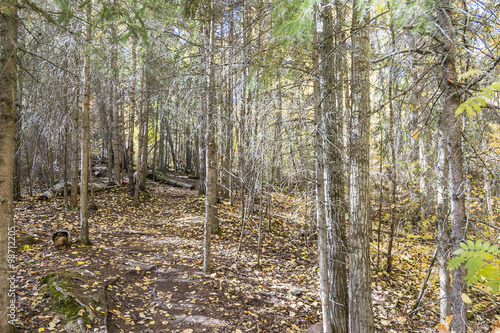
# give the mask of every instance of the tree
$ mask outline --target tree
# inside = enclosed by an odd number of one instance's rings
[[[208,27],[208,36],[209,40],[208,51],[208,65],[207,63],[208,84],[207,89],[208,105],[205,118],[207,123],[206,134],[206,203],[205,218],[204,241],[204,260],[203,269],[206,274],[209,274],[211,270],[210,265],[210,258],[211,234],[219,231],[218,215],[217,210],[217,195],[218,191],[217,180],[217,150],[215,138],[216,125],[215,84],[214,41],[215,37],[215,22],[213,5],[212,3],[209,10],[210,16]]]
[[[319,278],[320,282],[320,295],[322,303],[322,308],[323,332],[328,333],[332,332],[331,310],[328,274],[328,250],[326,224],[325,199],[325,179],[324,174],[325,152],[323,148],[324,142],[323,121],[321,103],[321,88],[319,79],[314,81],[315,107],[315,148],[316,170],[316,212],[318,235]],[[316,20],[316,30],[314,34],[313,63],[316,69],[314,73],[318,74],[319,70],[318,41],[318,35],[323,36],[323,22],[318,20],[318,14]]]
[[[446,264],[448,260],[450,247],[449,245],[450,239],[450,232],[448,224],[449,209],[448,196],[445,194],[448,188],[447,184],[448,178],[448,155],[446,143],[447,135],[447,115],[442,109],[439,115],[438,134],[438,147],[437,190],[437,260],[439,272],[440,320],[442,324],[446,324],[446,319],[451,313],[451,301],[450,296],[451,286],[450,275],[447,269]]]
[[[455,59],[455,29],[453,19],[453,9],[451,0],[436,0],[436,24],[439,28],[438,35],[440,44],[439,75],[439,87],[443,95],[443,111],[446,118],[448,157],[449,165],[449,189],[451,216],[451,228],[452,250],[456,252],[460,247],[460,242],[465,240],[466,223],[465,216],[465,206],[462,186],[464,185],[463,154],[461,145],[462,133],[462,123],[460,117],[455,117],[455,112],[460,105],[459,87],[456,83],[457,79]],[[452,289],[451,298],[453,306],[453,329],[458,333],[466,333],[466,307],[462,297],[465,290],[465,268],[461,266],[453,270]]]
[[[369,140],[370,134],[370,64],[369,59],[370,49],[369,28],[368,24],[369,18],[367,13],[363,14],[354,5],[352,17],[352,63],[351,94],[352,98],[350,126],[350,155],[349,212],[349,332],[363,332],[367,333],[374,332],[374,326],[372,306],[370,263],[370,238],[371,234],[370,213],[369,170],[370,148]]]
[[[11,304],[14,300],[10,288],[11,283],[15,281],[15,276],[11,272],[15,270],[14,263],[11,259],[15,249],[8,246],[15,237],[15,229],[13,221],[14,212],[13,205],[13,188],[14,156],[17,109],[16,103],[17,99],[17,31],[18,27],[17,0],[3,1],[0,10],[0,129],[0,331],[7,333],[14,332],[13,320],[9,317]]]
[[[85,245],[90,245],[88,217],[88,201],[89,169],[89,161],[90,129],[89,117],[90,109],[90,67],[91,65],[90,50],[92,31],[92,25],[91,21],[92,13],[92,1],[89,1],[87,5],[87,10],[86,41],[87,48],[84,51],[84,62],[83,95],[82,129],[81,169],[80,209],[80,242]]]
[[[324,157],[324,172],[320,175],[325,177],[323,191],[324,191],[326,219],[326,227],[329,231],[328,240],[328,272],[329,284],[332,332],[348,332],[348,302],[346,257],[347,251],[345,217],[345,184],[343,134],[342,85],[341,78],[338,73],[342,70],[339,55],[341,48],[340,35],[336,35],[341,29],[337,26],[335,32],[333,21],[333,7],[327,0],[318,5],[318,19],[317,23],[319,67],[320,93],[321,97],[319,107],[322,114],[320,126],[322,126],[323,140],[322,144],[325,148]],[[343,22],[343,14],[340,4],[335,5],[337,20]]]

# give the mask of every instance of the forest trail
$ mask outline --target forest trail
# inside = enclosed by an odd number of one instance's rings
[[[64,211],[61,199],[54,203],[26,199],[16,205],[16,224],[18,228],[18,245],[21,249],[18,258],[19,299],[21,331],[29,332],[50,331],[61,331],[65,322],[60,314],[50,311],[50,300],[40,281],[47,273],[63,271],[78,272],[83,278],[82,286],[91,294],[98,294],[106,282],[118,278],[117,283],[108,287],[108,327],[110,332],[234,332],[238,330],[250,332],[274,332],[295,331],[310,326],[317,321],[320,305],[317,297],[316,256],[315,249],[297,245],[304,243],[298,239],[291,242],[279,234],[266,234],[263,243],[264,255],[262,272],[256,269],[256,240],[253,222],[249,223],[249,231],[243,242],[242,252],[237,252],[237,242],[240,230],[238,219],[227,202],[220,205],[223,233],[213,237],[213,274],[207,277],[201,272],[202,258],[204,198],[193,191],[147,182],[151,198],[143,200],[136,210],[124,187],[96,194],[96,203],[99,209],[92,212],[90,221],[92,246],[87,248],[74,243],[69,250],[58,250],[51,243],[52,232],[63,229],[70,231],[74,240],[78,238],[79,226],[79,213]],[[89,331],[100,326],[95,324]],[[35,240],[26,235],[36,236]]]
[[[248,223],[241,251],[237,251],[240,234],[239,208],[223,201],[219,206],[222,234],[212,236],[212,275],[203,275],[202,270],[203,220],[205,200],[196,190],[189,190],[148,182],[150,198],[142,199],[139,208],[134,207],[125,187],[96,193],[96,203],[99,209],[91,212],[90,233],[93,246],[85,247],[75,244],[79,231],[79,212],[64,211],[62,199],[49,202],[26,198],[16,204],[15,219],[18,231],[18,293],[20,332],[66,332],[64,316],[52,310],[52,304],[42,280],[48,273],[66,271],[78,274],[77,283],[90,295],[102,294],[105,284],[113,281],[108,288],[108,332],[301,332],[320,320],[321,305],[318,297],[317,248],[314,240],[305,241],[301,199],[280,195],[273,199],[272,232],[263,232],[261,271],[256,268],[258,209]],[[391,275],[373,270],[372,279],[376,332],[429,332],[437,323],[437,274],[433,273],[419,311],[410,315],[433,254],[432,234],[409,234],[397,243],[394,271]],[[58,251],[52,244],[51,234],[60,229],[69,230],[74,238],[72,248]],[[372,263],[376,261],[376,241],[371,244]],[[102,329],[103,325],[93,324],[89,332]],[[195,182],[186,178],[183,182]]]

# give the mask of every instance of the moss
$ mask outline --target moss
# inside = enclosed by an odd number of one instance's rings
[[[64,316],[71,326],[78,318],[82,318],[85,324],[92,324],[95,318],[94,314],[89,313],[89,312],[85,306],[81,306],[75,299],[75,297],[85,304],[95,308],[100,305],[90,296],[84,295],[82,288],[79,286],[84,277],[72,272],[67,272],[58,271],[49,273],[42,278],[41,283],[45,285],[47,290],[50,294],[51,299],[54,311]],[[56,286],[65,291],[61,292]]]

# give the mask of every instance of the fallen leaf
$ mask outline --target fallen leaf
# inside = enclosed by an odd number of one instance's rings
[[[464,302],[464,303],[468,304],[472,303],[472,301],[469,297],[469,296],[464,293],[462,293],[461,297]]]
[[[440,323],[436,325],[436,329],[440,332],[445,333],[449,333],[449,330],[447,326],[441,323]]]

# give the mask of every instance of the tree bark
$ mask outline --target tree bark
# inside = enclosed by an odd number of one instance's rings
[[[133,35],[132,39],[131,54],[131,64],[132,78],[130,96],[130,110],[129,125],[128,148],[128,183],[129,191],[133,196],[134,190],[134,176],[133,178],[134,170],[134,141],[135,121],[136,99],[135,87],[136,85],[136,59],[137,37]]]
[[[119,121],[118,98],[118,65],[117,63],[118,59],[116,27],[114,23],[112,27],[112,31],[111,62],[112,79],[111,94],[112,117],[113,145],[113,179],[118,185],[121,181],[121,176],[120,167],[121,163],[120,156],[120,144]],[[116,0],[115,1],[115,7],[116,5]]]
[[[322,304],[322,322],[323,332],[332,333],[330,294],[328,276],[328,250],[326,224],[324,174],[325,152],[323,148],[324,143],[323,139],[324,131],[321,103],[321,90],[320,81],[314,79],[315,115],[315,149],[316,171],[316,208],[318,235],[319,272],[320,288],[320,296]],[[316,77],[319,73],[318,36],[323,36],[323,23],[319,16],[321,15],[316,15],[316,29],[314,33],[313,65],[316,70]]]
[[[80,242],[85,245],[90,245],[88,217],[88,194],[89,172],[89,151],[90,127],[89,123],[90,101],[90,52],[92,28],[91,21],[92,9],[92,1],[89,1],[87,5],[87,20],[88,20],[86,29],[87,37],[86,48],[84,51],[84,88],[82,126],[83,130],[82,139],[81,168],[81,177],[80,206]]]
[[[441,58],[439,63],[440,87],[444,100],[443,106],[446,119],[449,171],[449,188],[451,215],[451,232],[452,252],[460,248],[459,243],[465,240],[466,228],[464,197],[462,193],[465,182],[463,167],[463,154],[461,146],[462,128],[461,117],[455,117],[455,111],[460,104],[459,86],[454,82],[457,82],[457,75],[455,65],[455,36],[452,7],[451,0],[436,0],[437,21],[439,36],[441,43],[440,52]],[[466,272],[463,265],[452,271],[452,289],[451,298],[453,306],[453,314],[452,329],[459,333],[466,333],[466,306],[461,296],[466,290],[465,278]]]
[[[78,179],[79,153],[79,107],[78,109],[79,102],[79,98],[77,93],[76,96],[76,103],[72,107],[72,149],[71,182],[71,190],[70,201],[71,209],[77,209],[78,207],[77,191],[78,185]]]
[[[447,115],[441,110],[439,117],[439,121],[437,129],[438,133],[438,141],[437,148],[438,152],[437,169],[437,260],[439,272],[439,276],[440,296],[439,300],[440,304],[440,323],[446,324],[446,317],[451,314],[451,301],[450,297],[451,287],[450,275],[446,266],[449,259],[450,241],[450,230],[448,224],[449,207],[448,202],[448,196],[446,195],[448,174],[448,157],[446,143],[447,134],[446,129]]]
[[[391,151],[391,167],[389,168],[390,172],[391,188],[391,199],[390,214],[391,218],[390,225],[390,234],[388,243],[386,272],[390,273],[392,269],[392,252],[395,234],[396,224],[396,206],[397,175],[396,156],[395,134],[394,119],[395,118],[394,111],[393,94],[394,86],[394,72],[398,69],[394,68],[394,60],[391,57],[389,72],[390,70],[388,83],[389,87],[388,89],[389,109],[389,140]],[[394,24],[391,22],[390,28],[391,34],[392,51],[395,51],[395,41]]]
[[[0,107],[0,256],[0,331],[7,333],[14,332],[13,320],[9,315],[15,313],[15,309],[9,309],[16,301],[15,296],[10,288],[11,282],[15,277],[15,262],[11,259],[15,258],[14,248],[9,247],[9,242],[15,241],[15,229],[13,219],[14,214],[13,203],[13,186],[14,156],[17,113],[16,107],[17,95],[17,34],[18,26],[17,1],[13,0],[4,1],[0,7]]]
[[[206,184],[205,180],[207,171],[206,170],[206,138],[207,126],[206,111],[208,107],[208,97],[206,94],[208,90],[207,85],[208,84],[206,75],[207,69],[206,67],[207,63],[207,59],[206,50],[202,47],[200,47],[200,57],[199,68],[201,76],[201,97],[198,112],[198,166],[200,182],[199,189],[199,194],[202,195],[206,194]],[[200,32],[200,41],[201,45],[207,44],[205,39],[206,35],[204,29],[204,23],[201,23]]]
[[[322,125],[324,134],[323,145],[325,147],[324,178],[326,225],[328,231],[328,269],[332,331],[342,333],[348,333],[348,295],[346,261],[347,248],[346,243],[345,210],[345,189],[344,160],[342,102],[342,84],[337,80],[336,51],[335,34],[333,20],[333,8],[329,2],[324,0],[319,6],[317,28],[318,35],[319,73],[321,98],[319,106],[323,115]],[[342,20],[342,13],[336,12],[337,20]]]
[[[370,144],[369,140],[370,130],[370,64],[369,59],[370,49],[369,30],[367,13],[362,18],[355,5],[353,9],[352,24],[353,33],[352,38],[352,67],[351,92],[352,96],[350,142],[349,229],[349,332],[356,333],[369,333],[374,332],[374,326],[371,291],[370,248],[371,225],[370,220],[369,165]]]
[[[219,227],[217,207],[217,194],[218,190],[217,183],[217,150],[215,138],[216,125],[215,90],[215,76],[214,49],[213,51],[215,34],[214,29],[213,4],[211,4],[210,13],[209,38],[208,73],[208,107],[206,111],[207,130],[206,135],[206,191],[206,211],[204,237],[204,260],[203,269],[205,274],[209,274],[211,270],[210,260],[211,252],[211,234],[219,232]]]

